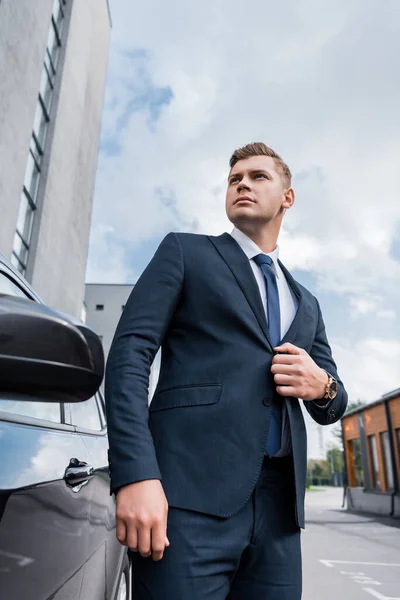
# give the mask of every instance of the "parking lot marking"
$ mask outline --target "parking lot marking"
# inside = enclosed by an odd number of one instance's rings
[[[351,577],[356,583],[374,585],[382,585],[381,583],[375,580],[370,577],[365,575],[365,573],[361,572],[354,572],[340,571],[341,574],[347,575]]]
[[[333,568],[337,564],[361,565],[373,566],[392,567],[400,567],[400,563],[387,563],[369,562],[355,561],[351,561],[324,559],[320,559],[320,562],[326,566]]]
[[[379,600],[400,600],[400,598],[398,597],[388,597],[383,595],[379,592],[372,588],[362,588],[366,591],[372,595]]]

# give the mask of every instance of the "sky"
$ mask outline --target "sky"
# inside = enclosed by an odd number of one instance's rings
[[[285,216],[279,240],[280,258],[294,276],[319,299],[333,354],[351,401],[371,401],[400,386],[400,78],[400,5],[398,0],[339,0],[323,2],[312,0],[261,1],[217,0],[193,3],[182,0],[134,2],[127,0],[110,0],[113,23],[87,275],[88,282],[135,283],[163,238],[170,230],[216,235],[233,229],[225,214],[225,192],[229,158],[233,150],[249,142],[263,141],[280,153],[292,169],[296,203]]]

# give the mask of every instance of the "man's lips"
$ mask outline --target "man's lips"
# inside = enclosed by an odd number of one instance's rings
[[[235,200],[234,204],[236,204],[240,202],[245,201],[254,203],[255,201],[251,198],[248,196],[240,196]]]

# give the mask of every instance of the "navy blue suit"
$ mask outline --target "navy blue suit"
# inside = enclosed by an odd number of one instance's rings
[[[157,478],[161,480],[170,507],[222,519],[236,516],[246,509],[259,481],[265,461],[265,450],[272,404],[285,401],[289,419],[293,453],[291,457],[295,527],[304,527],[304,503],[307,457],[306,428],[298,399],[278,397],[270,369],[274,353],[269,340],[265,314],[258,287],[247,257],[234,239],[227,233],[217,237],[191,234],[169,233],[134,288],[121,317],[109,355],[106,373],[106,402],[110,448],[109,452],[112,491],[132,482]],[[333,375],[338,381],[339,391],[334,401],[325,408],[313,402],[305,402],[306,408],[314,420],[323,425],[335,423],[345,413],[347,394],[339,378],[329,345],[318,301],[308,290],[296,282],[284,266],[280,263],[288,282],[298,299],[298,311],[282,342],[290,342],[306,350],[318,365]],[[160,345],[162,349],[160,377],[152,402],[148,409],[148,385],[151,364]],[[157,598],[149,593],[142,598]]]

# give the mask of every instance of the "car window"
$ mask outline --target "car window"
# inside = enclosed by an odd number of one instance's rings
[[[7,399],[0,398],[0,411],[3,411],[17,415],[26,416],[33,418],[40,419],[57,423],[61,423],[61,407],[60,403],[55,403],[35,401],[30,401]]]
[[[3,294],[25,298],[29,298],[28,294],[26,293],[6,275],[0,271],[0,293]]]
[[[102,430],[102,426],[95,396],[86,401],[73,403],[70,404],[71,416],[71,420],[72,424],[78,427],[96,431]]]

